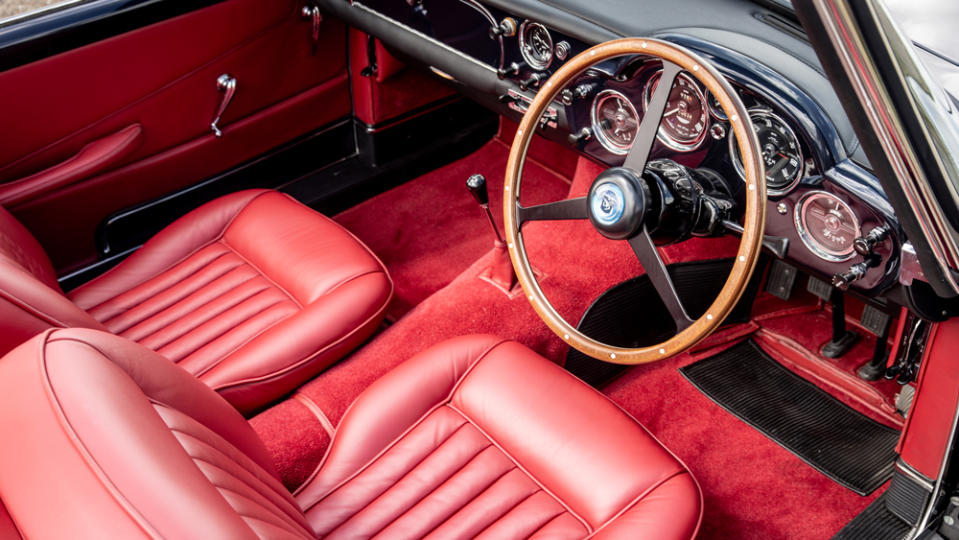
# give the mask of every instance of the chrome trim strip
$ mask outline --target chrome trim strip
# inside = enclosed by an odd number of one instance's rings
[[[896,111],[880,79],[850,10],[846,0],[813,0],[814,6],[833,46],[886,156],[909,203],[929,244],[947,282],[955,291],[959,292],[959,285],[950,273],[949,266],[959,267],[959,248],[951,234],[948,223],[932,192],[927,179],[898,117],[894,115],[884,115],[881,111]],[[865,0],[874,11],[875,5],[874,0]]]
[[[932,493],[934,486],[933,481],[929,479],[914,469],[900,458],[895,463],[896,470],[898,470],[928,492]]]
[[[0,19],[0,28],[2,28],[22,22],[31,19],[39,17],[58,11],[81,4],[90,2],[94,0],[63,0],[37,9],[27,11],[23,13]]]
[[[495,74],[496,69],[452,47],[403,24],[380,13],[355,0],[351,5],[352,8],[360,10],[383,21],[393,25],[411,33],[455,55]]]

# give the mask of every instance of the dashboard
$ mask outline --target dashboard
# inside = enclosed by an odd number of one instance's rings
[[[625,35],[648,35],[683,45],[711,61],[738,92],[748,110],[763,153],[768,193],[766,235],[789,246],[781,255],[791,263],[833,281],[835,285],[875,294],[897,283],[905,238],[894,212],[860,150],[839,102],[809,56],[811,48],[799,39],[788,21],[751,3],[729,2],[731,8],[744,9],[749,23],[740,31],[702,27],[667,27],[634,34],[627,23],[617,32],[615,10],[636,9],[623,2],[564,2],[563,6],[532,0],[513,2],[460,0],[314,0],[323,9],[376,36],[400,56],[429,69],[481,103],[516,121],[521,117],[544,81],[569,59],[601,41]],[[659,60],[639,55],[599,62],[576,77],[556,98],[540,121],[540,134],[612,167],[623,164],[662,68]],[[732,186],[744,187],[742,166],[725,111],[691,74],[683,73],[672,88],[651,158],[669,159],[691,168],[705,168],[720,175]],[[610,7],[602,17],[593,12],[599,3]]]

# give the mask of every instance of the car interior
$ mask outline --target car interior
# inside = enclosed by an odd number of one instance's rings
[[[956,302],[931,283],[839,97],[795,13],[781,2],[726,0],[690,3],[617,0],[205,0],[193,3],[95,0],[0,25],[0,103],[6,103],[0,162],[0,538],[45,538],[900,538],[920,523],[944,466],[959,384]]]

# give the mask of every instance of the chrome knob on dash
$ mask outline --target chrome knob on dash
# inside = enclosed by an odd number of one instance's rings
[[[223,133],[218,125],[222,116],[231,102],[236,91],[237,83],[236,78],[228,74],[222,74],[217,78],[216,83],[217,91],[221,93],[221,99],[213,120],[210,125],[213,134],[218,138],[222,137]]]

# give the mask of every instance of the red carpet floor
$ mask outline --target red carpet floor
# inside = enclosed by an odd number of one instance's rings
[[[462,186],[471,172],[486,173],[497,213],[507,148],[495,139],[475,154],[375,198],[337,217],[339,221],[352,230],[385,260],[397,284],[396,322],[352,355],[299,389],[299,399],[289,399],[250,420],[272,452],[285,484],[292,489],[304,481],[321,460],[330,438],[302,401],[305,397],[317,405],[335,426],[355,397],[378,377],[422,349],[448,338],[469,333],[490,333],[517,340],[561,364],[568,348],[544,326],[522,295],[509,296],[478,277],[489,264],[491,237],[485,219]],[[693,358],[688,355],[629,371],[604,391],[639,420],[686,462],[703,487],[706,503],[703,538],[827,538],[871,502],[841,487],[709,401],[683,379],[676,369]],[[540,222],[523,229],[532,263],[542,274],[541,287],[566,320],[576,322],[594,298],[609,287],[643,272],[626,243],[602,239],[586,222]],[[536,165],[528,166],[524,181],[524,202],[543,202],[582,194],[601,169],[590,161],[579,160],[569,177]],[[667,263],[727,256],[735,252],[736,238],[709,240],[695,239],[661,250]],[[754,331],[752,323],[726,332]]]

